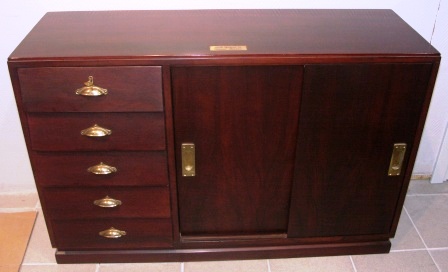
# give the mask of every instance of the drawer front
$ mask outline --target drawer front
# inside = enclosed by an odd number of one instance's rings
[[[18,70],[24,109],[30,112],[123,112],[163,111],[163,103],[161,73],[161,67],[156,66],[152,67],[138,66],[140,67],[56,67],[34,68],[23,68]],[[107,89],[107,95],[95,96],[76,95],[76,90],[85,86],[89,76],[93,76],[93,85]]]
[[[130,150],[165,150],[165,138],[164,117],[163,113],[56,113],[33,113],[28,115],[28,120],[32,149],[38,151],[99,151]],[[90,128],[96,124],[101,127],[111,130],[111,135],[100,137],[89,137],[81,134],[81,131]]]
[[[82,188],[69,188],[65,189],[55,188],[49,188],[42,190],[43,200],[46,208],[45,212],[52,218],[63,219],[110,218],[136,218],[140,217],[153,218],[170,218],[170,199],[168,187],[160,188],[130,187],[115,188],[92,188],[88,189]],[[102,200],[108,197],[122,203],[114,207],[103,207],[93,204],[97,200]]]
[[[102,220],[82,220],[78,221],[64,220],[52,221],[51,223],[53,228],[55,240],[55,246],[60,250],[108,249],[134,249],[157,248],[167,248],[172,247],[172,230],[171,221],[168,219],[106,219]],[[112,227],[126,232],[126,234],[118,238],[106,238],[99,235],[99,232],[110,229]]]
[[[36,184],[43,186],[131,186],[142,185],[161,186],[168,185],[168,174],[166,156],[166,152],[162,151],[155,152],[50,152],[32,152],[32,162]],[[102,172],[105,174],[98,174],[99,167],[94,168],[102,163],[114,168],[107,174],[107,171]]]

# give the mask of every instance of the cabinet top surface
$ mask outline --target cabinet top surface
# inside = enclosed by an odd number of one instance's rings
[[[182,11],[125,11],[51,12],[46,14],[10,56],[10,60],[102,58],[206,57],[261,55],[270,56],[340,55],[440,55],[433,47],[391,10],[189,10]],[[217,51],[212,51],[210,46],[220,46]]]

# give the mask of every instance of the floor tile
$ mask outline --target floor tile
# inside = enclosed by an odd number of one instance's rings
[[[148,272],[146,271],[155,272],[181,272],[181,263],[145,263],[143,264],[101,264],[100,267],[99,272]]]
[[[405,202],[405,206],[411,218],[426,244],[430,248],[448,247],[448,195],[438,195],[436,196],[408,196]]]
[[[403,210],[401,214],[398,226],[395,237],[391,240],[392,246],[391,250],[417,249],[421,249],[425,247],[410,219],[406,212]]]
[[[427,180],[412,180],[410,183],[408,190],[408,195],[423,194],[448,194],[448,182],[433,184],[432,184]]]
[[[51,246],[45,223],[44,218],[41,211],[39,210],[35,225],[25,255],[23,263],[27,264],[28,263],[56,263],[55,256],[54,257],[55,250]]]
[[[435,264],[426,250],[422,250],[420,251],[394,252],[387,254],[358,255],[352,256],[357,272],[397,272],[401,271],[406,272],[437,272],[438,270]]]
[[[448,272],[448,249],[444,250],[437,250],[431,251],[431,255],[432,255],[435,261],[441,270],[441,271],[446,272]]]
[[[10,208],[17,209],[21,208],[28,209],[33,209],[35,208],[38,201],[38,197],[37,193],[30,193],[26,194],[0,194],[0,208]]]
[[[95,264],[62,264],[58,265],[54,264],[53,265],[49,264],[51,265],[22,265],[20,272],[95,272],[96,270],[97,265]]]
[[[193,262],[185,263],[184,268],[184,272],[268,272],[268,267],[267,260],[251,260],[247,261],[230,261],[208,262]]]
[[[270,272],[295,272],[299,271],[316,272],[324,272],[328,271],[337,272],[354,271],[352,263],[349,256],[340,256],[336,257],[325,257],[305,258],[283,259],[276,259],[270,260]]]

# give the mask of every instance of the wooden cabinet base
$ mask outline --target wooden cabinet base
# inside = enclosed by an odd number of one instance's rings
[[[391,245],[390,241],[379,241],[375,242],[337,243],[313,245],[301,245],[258,247],[224,248],[179,249],[153,250],[131,250],[89,251],[56,251],[56,261],[61,264],[76,263],[92,263],[96,262],[103,263],[132,262],[173,262],[196,261],[223,260],[269,259],[282,258],[325,256],[351,255],[389,253]]]

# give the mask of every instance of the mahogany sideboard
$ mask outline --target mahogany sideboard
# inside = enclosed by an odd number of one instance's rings
[[[384,253],[390,250],[390,239],[395,233],[411,175],[440,61],[440,53],[391,10],[191,10],[187,11],[115,11],[47,13],[9,57],[8,64],[27,147],[49,235],[59,263],[185,261],[292,257],[330,255]]]

